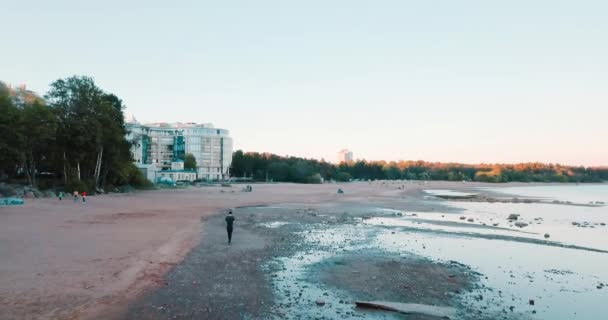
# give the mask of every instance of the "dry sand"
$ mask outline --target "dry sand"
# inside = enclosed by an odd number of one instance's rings
[[[164,273],[181,260],[197,242],[202,220],[229,207],[282,203],[315,203],[338,200],[347,202],[380,201],[416,195],[423,189],[464,189],[485,184],[449,182],[405,183],[405,191],[396,187],[404,183],[360,182],[362,183],[310,185],[286,184],[255,184],[251,193],[241,192],[242,184],[231,187],[207,187],[107,195],[89,197],[87,203],[75,203],[70,199],[28,199],[24,206],[0,207],[0,319],[72,319],[111,318],[124,310],[128,303],[146,291],[162,284]],[[336,194],[337,188],[342,188],[346,194]]]

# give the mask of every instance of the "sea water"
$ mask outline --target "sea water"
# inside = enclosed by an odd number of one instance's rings
[[[377,249],[392,255],[416,255],[442,262],[455,261],[469,266],[481,275],[478,289],[460,295],[461,303],[467,307],[464,318],[470,319],[468,310],[473,310],[482,319],[605,319],[608,292],[608,283],[608,231],[608,207],[597,202],[608,203],[608,185],[562,185],[564,186],[501,188],[471,190],[470,193],[504,193],[504,197],[543,198],[543,203],[523,203],[439,201],[450,208],[433,212],[398,211],[379,208],[370,211],[376,213],[354,225],[339,225],[322,228],[316,232],[306,232],[305,240],[315,244],[313,251],[305,251],[275,261],[284,266],[274,276],[272,282],[278,296],[299,294],[306,303],[302,305],[280,300],[282,313],[294,315],[335,316],[348,310],[334,301],[348,298],[349,293],[329,290],[321,284],[307,281],[306,274],[314,264],[339,254],[366,248]],[[329,302],[325,308],[309,308],[315,299],[324,291],[329,295],[321,296]],[[507,218],[512,214],[519,214],[517,222],[524,222],[528,225],[520,228]],[[361,315],[366,318],[392,318],[391,314]],[[461,194],[447,190],[450,195]]]
[[[448,205],[462,209],[462,213],[452,214],[438,212],[426,213],[405,213],[405,217],[369,219],[368,224],[389,226],[387,230],[376,237],[375,241],[389,251],[413,253],[439,260],[454,260],[468,265],[483,275],[480,282],[491,291],[474,292],[470,295],[484,294],[486,299],[472,303],[473,307],[497,311],[515,312],[528,319],[606,319],[605,304],[608,300],[608,285],[608,270],[608,254],[601,251],[608,251],[608,207],[600,203],[608,203],[608,184],[597,185],[576,185],[500,188],[496,188],[489,191],[522,198],[529,197],[547,199],[547,203],[500,203],[447,201]],[[518,221],[528,223],[525,227],[520,228],[506,218],[511,214],[519,214]],[[389,227],[407,227],[394,233]]]

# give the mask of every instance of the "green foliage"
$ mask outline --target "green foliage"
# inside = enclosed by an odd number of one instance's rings
[[[184,169],[189,170],[196,170],[197,166],[196,159],[193,154],[189,153],[185,155],[184,165]]]
[[[280,182],[289,181],[290,166],[286,163],[284,162],[272,162],[268,167],[269,178],[276,182]]]
[[[0,178],[6,177],[10,178],[15,176],[19,168],[20,160],[20,153],[19,132],[22,130],[17,130],[16,125],[20,120],[20,111],[12,102],[10,98],[8,88],[0,81],[0,168]]]
[[[352,178],[351,174],[350,174],[347,172],[338,172],[335,177],[335,180],[341,182],[349,182]]]
[[[307,182],[309,177],[315,174],[312,166],[308,164],[306,160],[298,160],[292,164],[289,173],[290,181],[305,183]]]
[[[64,185],[71,188],[78,187],[90,191],[105,185],[119,185],[131,182],[145,184],[125,173],[132,161],[130,146],[126,138],[122,101],[116,96],[97,87],[92,78],[75,76],[53,82],[44,100],[30,92],[13,92],[0,82],[0,150],[0,179],[9,180],[27,180],[29,184],[35,186],[39,177],[44,174],[44,185]]]
[[[359,161],[334,165],[321,161],[292,157],[282,157],[267,153],[245,153],[239,150],[234,153],[231,171],[234,177],[252,177],[256,180],[264,181],[266,172],[273,181],[285,181],[303,183],[317,183],[323,180],[348,181],[352,179],[366,180],[389,179],[471,181],[490,182],[494,183],[515,181],[528,182],[599,182],[608,180],[608,168],[595,168],[573,167],[551,164],[530,163],[518,164],[471,165],[454,163],[434,163],[421,161],[377,162]]]
[[[318,173],[316,173],[305,178],[305,183],[314,184],[319,184],[323,182],[323,180],[320,174]]]
[[[134,187],[138,189],[149,189],[154,187],[153,183],[147,179],[141,171],[133,164],[130,164],[127,179],[127,184]]]
[[[116,168],[117,174],[109,185],[118,186],[122,186],[129,185],[138,189],[148,189],[154,187],[153,183],[149,181],[135,164],[129,162],[123,164]]]
[[[385,173],[386,178],[390,180],[399,179],[401,178],[401,172],[394,162],[389,165],[387,165],[383,167],[384,175]]]
[[[5,197],[9,197],[17,195],[17,192],[12,186],[4,184],[0,184],[0,196]]]
[[[91,190],[88,185],[84,182],[80,180],[76,179],[71,179],[73,180],[68,180],[64,187],[64,191],[68,193],[73,193],[74,191],[78,191],[79,193],[84,191],[86,192],[90,192]]]
[[[231,170],[231,176],[239,178],[252,178],[257,181],[265,181],[267,178],[279,182],[319,183],[323,180],[330,180],[336,173],[336,168],[327,162],[310,159],[305,159],[293,157],[282,157],[277,155],[266,153],[248,153],[238,150],[233,155]]]

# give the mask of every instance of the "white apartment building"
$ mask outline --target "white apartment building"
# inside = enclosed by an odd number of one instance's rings
[[[180,123],[164,123],[140,124],[132,116],[126,126],[128,131],[127,138],[132,144],[131,150],[136,164],[141,169],[146,171],[146,176],[153,181],[161,175],[151,173],[176,169],[171,165],[175,162],[183,161],[188,153],[193,154],[196,159],[197,165],[196,175],[198,179],[209,180],[222,180],[229,177],[229,169],[232,159],[232,140],[228,130],[214,128],[212,124]]]
[[[337,163],[339,164],[345,162],[345,163],[349,163],[353,161],[353,152],[347,149],[342,149],[344,150],[339,151],[337,155]]]

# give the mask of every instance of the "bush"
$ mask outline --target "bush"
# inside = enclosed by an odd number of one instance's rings
[[[9,197],[17,195],[17,191],[12,187],[3,183],[1,184],[0,185],[0,196]]]
[[[67,182],[64,187],[64,191],[67,193],[73,193],[74,191],[78,191],[79,193],[84,191],[89,193],[90,189],[86,183],[78,179],[72,179]]]
[[[154,184],[146,178],[140,170],[133,164],[131,164],[128,169],[127,183],[131,186],[136,188],[139,189],[150,189],[154,187]]]
[[[336,181],[343,182],[347,182],[351,181],[352,177],[351,174],[350,174],[346,172],[338,172],[335,178]]]
[[[52,188],[53,186],[54,188],[54,183],[53,179],[43,178],[42,179],[38,179],[37,184],[37,188],[40,190],[47,190]]]
[[[122,186],[118,187],[118,191],[121,193],[127,193],[134,192],[135,190],[135,188],[129,185],[124,185],[126,186]]]
[[[306,176],[305,183],[314,184],[318,184],[322,183],[322,178],[319,173],[315,174],[307,177]]]

